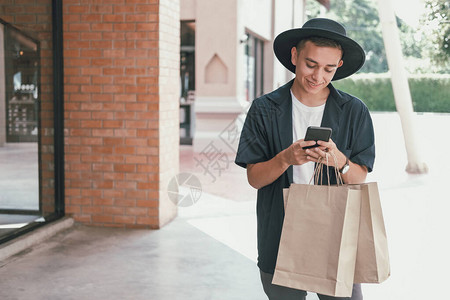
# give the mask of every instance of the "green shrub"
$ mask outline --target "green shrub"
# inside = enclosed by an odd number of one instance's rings
[[[340,80],[333,83],[336,88],[351,94],[363,100],[371,111],[396,111],[394,97],[390,78],[388,74],[359,74],[346,79]],[[430,74],[428,75],[411,75],[408,80],[414,109],[417,112],[433,112],[450,113],[450,75],[438,75]]]

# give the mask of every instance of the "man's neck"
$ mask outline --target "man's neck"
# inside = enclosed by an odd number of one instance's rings
[[[303,104],[310,107],[316,107],[324,104],[329,96],[330,92],[329,87],[325,88],[318,93],[316,94],[306,93],[304,90],[297,88],[293,85],[291,89],[295,97]]]

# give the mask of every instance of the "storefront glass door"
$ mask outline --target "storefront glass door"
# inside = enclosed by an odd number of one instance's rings
[[[58,101],[64,101],[55,91],[63,89],[55,84],[57,76],[62,77],[62,67],[58,70],[55,66],[55,57],[62,57],[62,52],[55,53],[54,35],[56,23],[52,18],[52,12],[58,0],[35,1],[31,0],[12,1],[0,5],[0,243],[1,243],[63,216],[63,192],[57,196],[57,192],[64,178],[63,172],[56,176],[63,166],[59,165],[56,158],[64,156],[61,151],[62,139],[55,138],[58,129],[62,131],[62,126],[56,127],[56,116],[63,114],[61,109],[57,113]]]

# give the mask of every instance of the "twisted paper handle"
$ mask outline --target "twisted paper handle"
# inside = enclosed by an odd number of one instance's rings
[[[320,182],[322,182],[323,172],[323,167],[326,166],[327,168],[327,173],[328,185],[330,185],[329,167],[328,163],[329,163],[328,157],[329,159],[328,153],[329,155],[330,153],[333,158],[335,167],[334,166],[335,177],[336,175],[337,185],[339,186],[344,184],[341,174],[338,170],[337,167],[338,164],[336,155],[332,152],[326,152],[325,160],[323,157],[320,157],[317,163],[313,174],[309,182],[310,185],[314,177],[314,183],[316,186]],[[326,160],[326,164],[322,161]]]

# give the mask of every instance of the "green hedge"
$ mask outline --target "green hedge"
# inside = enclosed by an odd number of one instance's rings
[[[332,83],[336,88],[351,94],[363,100],[371,111],[396,111],[396,109],[390,77],[386,74],[358,74],[346,79],[340,80]],[[450,113],[450,75],[432,75],[413,75],[408,80],[414,108],[415,112],[433,112]]]

